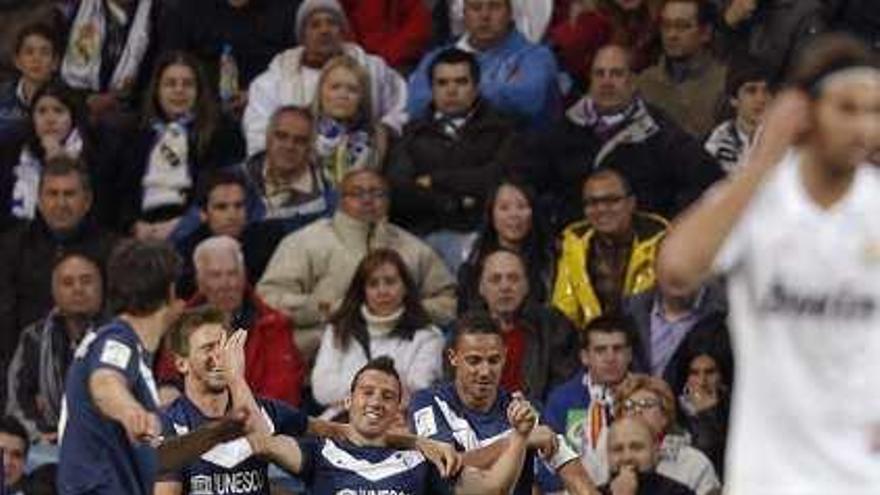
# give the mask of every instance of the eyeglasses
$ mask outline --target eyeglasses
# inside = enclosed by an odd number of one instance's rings
[[[584,197],[583,202],[586,207],[609,206],[613,206],[630,196],[627,194],[621,194],[619,195],[613,195],[589,197]]]
[[[642,411],[656,407],[662,407],[662,402],[658,399],[644,399],[636,400],[632,399],[628,399],[623,402],[623,409],[628,412],[637,411]]]
[[[371,199],[378,200],[384,199],[388,197],[388,191],[384,189],[351,189],[351,190],[343,192],[343,196],[360,200],[367,200]]]

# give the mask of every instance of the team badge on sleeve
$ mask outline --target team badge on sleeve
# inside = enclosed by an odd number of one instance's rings
[[[127,368],[131,358],[132,352],[130,347],[116,340],[110,339],[105,341],[100,357],[100,363],[108,364],[121,369]]]
[[[418,436],[429,437],[438,433],[438,430],[435,419],[432,406],[428,406],[418,410],[414,414],[414,424]]]

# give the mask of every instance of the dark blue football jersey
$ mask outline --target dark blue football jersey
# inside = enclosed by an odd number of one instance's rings
[[[451,481],[443,479],[432,463],[426,460],[422,454],[416,451],[401,451],[379,447],[361,447],[345,442],[337,442],[327,439],[307,439],[299,442],[304,459],[300,474],[308,487],[310,495],[448,495],[454,493]]]
[[[218,445],[202,455],[199,459],[177,472],[164,476],[162,480],[174,480],[183,483],[183,493],[191,495],[269,495],[268,462],[253,455],[246,439],[242,438]],[[272,426],[274,432],[296,437],[304,435],[308,425],[308,417],[299,411],[281,402],[269,399],[257,399],[259,405]],[[165,419],[177,434],[185,434],[198,428],[211,419],[206,417],[187,396],[181,396],[165,409]]]
[[[422,436],[454,444],[459,450],[468,451],[487,446],[501,439],[512,431],[507,418],[507,408],[511,401],[511,395],[500,389],[497,400],[488,411],[484,413],[467,408],[458,396],[453,383],[445,382],[434,387],[416,392],[411,398],[408,416],[411,430]],[[523,470],[514,491],[518,495],[531,495],[534,475],[534,452],[530,450],[527,454]]]
[[[158,397],[154,378],[149,365],[152,359],[133,329],[122,320],[116,319],[85,337],[77,349],[68,373],[59,427],[60,437],[60,454],[58,478],[58,490],[61,495],[88,494],[109,494],[151,495],[159,461],[155,449],[148,445],[130,443],[121,424],[103,417],[91,399],[88,383],[93,373],[100,369],[108,369],[121,373],[133,397],[148,411],[158,412]]]

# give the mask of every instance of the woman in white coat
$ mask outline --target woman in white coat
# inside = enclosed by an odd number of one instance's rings
[[[418,291],[399,254],[395,250],[381,248],[373,251],[361,261],[340,307],[331,318],[328,329],[324,332],[311,377],[313,394],[317,402],[333,409],[341,404],[349,392],[349,385],[356,372],[371,359],[384,355],[392,357],[405,389],[405,396],[427,387],[441,377],[444,340],[440,330],[431,324],[426,312],[420,303]]]

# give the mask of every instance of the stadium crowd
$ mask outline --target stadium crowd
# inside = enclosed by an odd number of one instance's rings
[[[457,493],[479,492],[513,472],[503,459],[519,459],[513,493],[714,494],[722,492],[727,428],[734,373],[723,282],[715,279],[686,294],[657,275],[657,255],[671,221],[716,182],[737,172],[798,49],[824,32],[844,31],[880,53],[880,3],[865,0],[0,0],[0,384],[0,438],[6,494],[113,493],[99,478],[73,483],[63,464],[78,453],[59,436],[70,410],[84,407],[64,397],[67,372],[122,308],[109,303],[119,283],[139,285],[137,276],[109,272],[108,262],[133,240],[176,250],[181,267],[166,269],[188,316],[154,349],[140,347],[168,422],[180,433],[221,415],[238,400],[213,330],[243,329],[244,380],[281,439],[255,441],[244,455],[231,441],[155,482],[156,494],[267,493],[334,493],[321,478],[321,455],[356,456],[326,439],[315,441],[313,423],[292,425],[291,410],[337,422],[369,423],[360,387],[396,377],[391,427],[452,444],[481,475],[466,471],[453,487]],[[125,368],[133,348],[105,349],[98,363]],[[534,428],[520,404],[526,399],[542,413]],[[272,460],[288,473],[270,472],[259,458]],[[879,135],[869,159],[880,166]]]

